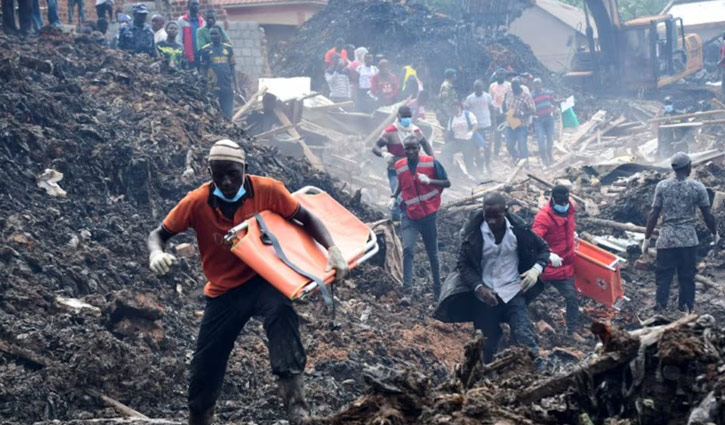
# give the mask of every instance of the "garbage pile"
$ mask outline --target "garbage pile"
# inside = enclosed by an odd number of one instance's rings
[[[405,65],[423,65],[431,82],[441,82],[445,68],[459,68],[458,87],[469,89],[476,78],[483,78],[486,82],[496,68],[503,67],[516,72],[528,72],[541,77],[548,82],[549,73],[537,60],[529,47],[514,36],[506,34],[486,35],[470,22],[458,21],[446,16],[434,13],[421,4],[408,5],[378,0],[371,1],[333,0],[303,25],[296,36],[286,45],[277,47],[281,55],[271,60],[273,71],[278,75],[288,77],[303,75],[313,77],[313,88],[324,87],[325,54],[338,37],[353,45],[366,47],[375,55],[382,54],[394,65],[391,69],[396,73]]]
[[[380,215],[361,204],[359,198],[338,189],[336,182],[303,161],[289,159],[246,138],[239,127],[226,122],[192,75],[161,76],[151,60],[101,48],[84,36],[73,37],[50,31],[28,41],[0,36],[0,257],[0,415],[5,423],[22,424],[54,420],[83,422],[98,418],[143,415],[185,422],[188,368],[204,304],[201,291],[205,281],[192,232],[176,237],[168,248],[181,260],[167,276],[156,276],[147,269],[146,237],[182,196],[207,180],[206,155],[211,144],[222,137],[239,141],[247,149],[250,173],[274,176],[294,190],[310,184],[326,190],[363,220],[376,220]],[[308,392],[314,410],[327,415],[357,397],[364,390],[360,374],[365,364],[408,362],[440,383],[455,362],[469,330],[435,323],[426,312],[433,300],[406,310],[396,308],[400,294],[396,281],[380,268],[370,265],[357,271],[336,289],[338,330],[330,331],[330,314],[315,296],[299,304],[304,342],[308,352]],[[221,422],[253,419],[267,425],[284,416],[269,364],[262,323],[254,320],[248,324],[230,361],[218,412]]]

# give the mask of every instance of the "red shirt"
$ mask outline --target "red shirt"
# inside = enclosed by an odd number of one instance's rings
[[[213,188],[211,182],[206,183],[186,195],[169,213],[163,222],[163,226],[172,233],[181,233],[192,227],[195,231],[205,276],[209,280],[204,289],[204,294],[210,297],[216,297],[241,285],[256,275],[255,271],[241,260],[229,250],[223,240],[228,230],[261,212],[267,210],[274,212],[285,218],[290,218],[296,214],[299,208],[299,203],[289,192],[282,183],[274,179],[247,174],[244,184],[247,192],[242,198],[243,202],[235,213],[233,220],[226,218],[218,207],[218,199],[212,194]]]
[[[337,53],[334,47],[327,51],[327,52],[325,56],[325,62],[329,67],[333,54]],[[340,54],[344,61],[344,65],[347,66],[348,62],[348,58],[347,51],[343,48]]]

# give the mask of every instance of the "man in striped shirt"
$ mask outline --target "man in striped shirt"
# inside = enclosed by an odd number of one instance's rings
[[[543,88],[543,84],[540,78],[533,79],[533,88],[532,95],[536,108],[536,113],[534,117],[534,130],[538,143],[539,153],[542,163],[547,166],[553,164],[554,122],[553,116],[554,104],[554,97],[550,90]]]

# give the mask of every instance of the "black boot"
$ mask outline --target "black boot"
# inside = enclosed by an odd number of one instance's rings
[[[202,413],[196,413],[189,411],[189,425],[212,425],[214,418],[214,410],[215,409],[211,408],[206,411]]]
[[[288,377],[279,377],[279,383],[281,395],[287,414],[290,425],[301,425],[305,423],[305,419],[309,417],[309,413],[307,404],[305,400],[303,374],[296,374]]]

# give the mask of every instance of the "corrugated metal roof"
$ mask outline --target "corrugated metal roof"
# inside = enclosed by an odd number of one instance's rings
[[[706,24],[712,24],[725,22],[725,0],[707,0],[696,2],[675,2],[663,13],[669,13],[674,17],[683,19],[685,26],[701,25]]]
[[[586,17],[584,11],[577,7],[573,6],[554,0],[536,0],[536,5],[545,11],[584,35],[586,31]],[[595,38],[597,35],[596,25],[591,20]]]

